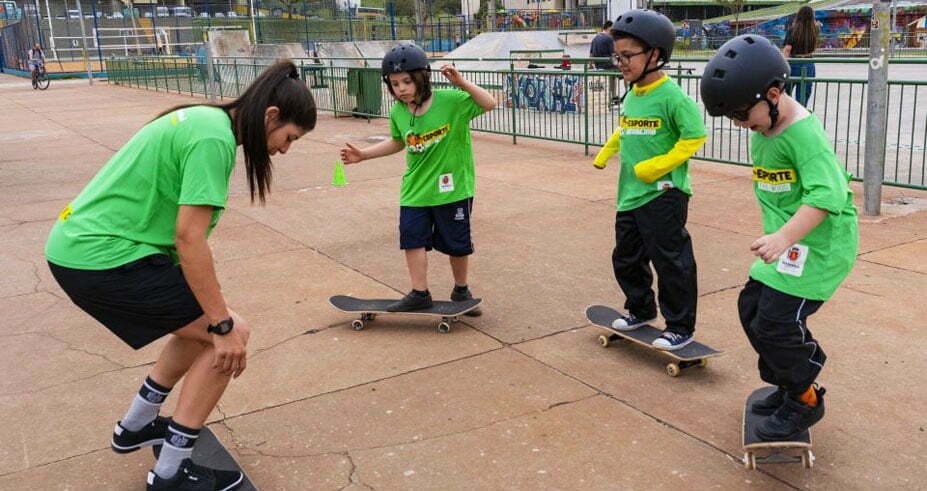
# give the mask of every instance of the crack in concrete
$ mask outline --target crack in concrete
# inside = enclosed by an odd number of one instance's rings
[[[95,353],[85,349],[77,347],[66,341],[57,337],[51,331],[44,331],[38,334],[44,334],[52,339],[64,344],[68,350],[75,351],[102,359],[114,365],[120,369],[128,368],[126,366],[109,358],[105,354]]]
[[[488,422],[484,424],[450,432],[436,434],[426,438],[415,438],[376,446],[351,448],[343,451],[329,451],[309,453],[277,454],[252,449],[262,456],[270,458],[303,458],[330,455],[342,455],[343,453],[382,450],[408,445],[414,445],[471,433],[527,417],[540,415],[559,407],[576,403],[602,395],[597,392],[577,399],[554,402],[546,407],[517,414],[504,418]]]
[[[468,355],[461,357],[448,360],[431,365],[420,367],[405,371],[392,375],[354,385],[331,390],[311,395],[304,398],[294,400],[268,406],[244,412],[230,417],[230,419],[235,419],[262,411],[282,407],[301,402],[358,388],[386,381],[409,374],[469,359],[499,350],[504,348],[503,345],[489,350]]]
[[[346,451],[339,454],[346,458],[350,466],[349,481],[346,486],[339,488],[340,491],[353,485],[360,486],[366,489],[373,491],[373,487],[364,483],[357,474],[357,466],[349,451]]]
[[[60,386],[71,385],[103,375],[120,371],[133,367],[127,367],[113,360],[102,354],[92,352],[82,348],[76,347],[70,343],[55,336],[50,331],[37,331],[10,335],[5,337],[24,336],[29,335],[47,337],[64,345],[66,351],[74,351],[92,356],[101,359],[117,368],[97,372],[87,376],[41,387],[36,387],[29,390],[10,392],[5,392],[0,395],[7,396],[34,395]]]
[[[915,270],[913,270],[894,265],[881,263],[870,259],[866,259],[858,256],[858,261],[861,261],[897,270],[915,274],[920,275],[927,275],[927,273]]]
[[[529,355],[520,350],[515,346],[511,346],[514,350],[544,366],[596,392],[597,393],[586,398],[601,395],[617,402],[640,414],[645,416],[662,425],[720,453],[735,462],[742,464],[739,458],[723,449],[704,439],[686,431],[632,404],[581,379]],[[762,469],[756,470],[793,489],[800,489],[800,488]]]

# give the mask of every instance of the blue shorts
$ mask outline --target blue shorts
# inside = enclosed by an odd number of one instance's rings
[[[473,198],[468,198],[463,200],[438,206],[426,207],[401,207],[399,224],[400,234],[400,248],[404,250],[422,248],[429,250],[435,249],[450,256],[467,256],[474,252],[471,236],[470,226]]]

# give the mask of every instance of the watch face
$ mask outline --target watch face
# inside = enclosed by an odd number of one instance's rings
[[[209,326],[209,331],[218,334],[223,335],[227,334],[232,330],[233,326],[233,322],[231,318],[221,321],[214,326]]]

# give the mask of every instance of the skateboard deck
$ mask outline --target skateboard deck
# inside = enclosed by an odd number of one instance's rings
[[[662,330],[646,324],[630,331],[620,331],[612,327],[612,322],[620,317],[619,312],[609,307],[600,305],[594,305],[586,308],[586,316],[588,320],[597,326],[608,330],[610,334],[599,336],[599,342],[604,347],[608,347],[611,342],[624,339],[641,345],[677,360],[666,365],[666,373],[674,378],[679,375],[683,369],[695,366],[706,366],[709,358],[721,355],[724,351],[719,351],[694,341],[680,349],[672,351],[655,348],[651,343],[662,334]]]
[[[812,445],[811,429],[807,430],[793,441],[765,441],[755,434],[755,429],[767,416],[757,415],[750,410],[753,403],[766,397],[775,391],[775,387],[768,386],[755,390],[747,399],[744,410],[742,430],[744,457],[743,461],[746,468],[752,470],[756,469],[757,463],[802,463],[804,468],[812,469],[815,458],[811,449]],[[761,451],[763,455],[758,455]]]
[[[389,312],[385,309],[391,304],[397,301],[396,299],[361,299],[349,296],[338,295],[330,297],[329,301],[334,308],[346,313],[357,313],[361,314],[360,318],[352,321],[352,327],[356,330],[364,330],[364,322],[374,320],[377,315],[404,315],[434,317],[442,318],[437,328],[440,333],[448,333],[452,324],[458,321],[460,316],[474,309],[481,303],[482,299],[476,298],[461,302],[445,301],[435,301],[431,308],[409,312]]]
[[[242,473],[242,482],[236,487],[228,488],[239,491],[257,491],[256,487],[231,454],[208,426],[203,426],[198,437],[191,457],[194,463],[214,469],[238,471]],[[157,445],[152,448],[155,458],[159,457],[161,445]]]

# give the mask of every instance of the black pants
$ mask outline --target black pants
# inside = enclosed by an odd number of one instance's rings
[[[826,356],[812,335],[806,324],[807,317],[817,311],[824,302],[805,299],[781,292],[750,278],[739,295],[738,306],[742,326],[753,348],[759,355],[758,368],[762,380],[770,384],[784,387],[794,396],[799,396],[815,381],[826,360]]]
[[[616,245],[612,257],[614,274],[626,298],[625,309],[638,318],[656,318],[656,303],[652,286],[653,280],[652,263],[658,277],[659,306],[669,331],[684,334],[694,333],[698,292],[695,260],[690,236],[685,228],[689,196],[681,191],[672,188],[659,197],[636,209],[616,214]]]

